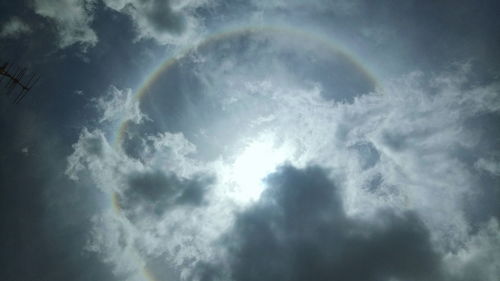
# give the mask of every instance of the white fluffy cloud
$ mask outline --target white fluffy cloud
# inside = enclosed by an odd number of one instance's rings
[[[18,18],[17,17],[13,17],[3,25],[0,31],[0,37],[7,38],[16,38],[23,34],[29,33],[31,32],[31,28],[24,22]]]
[[[51,20],[55,23],[59,38],[58,47],[63,48],[76,44],[80,44],[85,48],[95,46],[98,41],[97,35],[91,26],[93,19],[93,14],[96,2],[95,0],[63,0],[59,1],[49,0],[34,0],[34,11],[38,14]]]
[[[158,190],[158,199],[164,199],[172,192],[177,192],[177,203],[180,208],[175,208],[166,213],[156,214],[155,209],[145,208],[140,201],[135,201],[130,205],[123,205],[121,209],[110,208],[94,218],[94,225],[87,249],[101,254],[103,260],[113,266],[116,275],[125,276],[126,280],[141,280],[143,267],[148,259],[168,254],[172,262],[180,266],[191,258],[191,266],[203,257],[207,259],[214,252],[209,250],[210,244],[228,223],[227,210],[222,209],[227,203],[210,204],[201,208],[192,209],[189,199],[196,204],[203,204],[203,198],[205,186],[211,183],[211,178],[204,179],[203,175],[209,175],[210,167],[204,167],[188,156],[197,150],[182,134],[165,133],[157,135],[145,136],[139,160],[129,157],[119,148],[115,146],[107,133],[99,129],[90,130],[85,127],[81,133],[79,139],[73,146],[74,151],[68,158],[66,175],[73,180],[79,180],[83,177],[90,179],[101,192],[110,198],[115,198],[115,204],[126,204],[128,197],[137,199],[137,193],[133,188],[143,188],[146,197],[151,188]],[[102,114],[101,120],[108,121],[141,120],[134,106],[127,106],[118,102],[117,98],[127,104],[132,98],[132,93],[112,88],[110,96],[95,103]],[[170,185],[174,185],[170,191],[162,190]],[[199,228],[200,223],[210,226],[203,229]],[[140,220],[133,220],[135,215],[140,215]]]
[[[149,138],[150,144],[145,151],[141,161],[129,158],[120,150],[110,145],[103,133],[98,130],[91,132],[84,128],[78,141],[74,146],[74,152],[68,159],[68,167],[66,173],[72,179],[77,180],[83,175],[91,179],[95,185],[108,197],[117,201],[121,208],[110,208],[94,218],[94,225],[87,249],[99,253],[104,261],[113,266],[116,275],[123,276],[127,280],[139,280],[143,273],[143,267],[148,260],[163,256],[168,257],[170,263],[181,268],[187,264],[192,268],[199,260],[208,260],[215,252],[211,245],[229,224],[230,216],[227,209],[228,202],[207,198],[211,202],[196,209],[177,200],[178,207],[171,208],[168,212],[157,213],[151,202],[137,201],[137,194],[131,197],[130,193],[134,193],[141,187],[147,195],[153,189],[158,190],[153,197],[145,197],[150,201],[168,199],[169,194],[168,185],[177,185],[173,188],[184,192],[177,199],[192,195],[192,180],[199,173],[207,172],[207,168],[199,167],[196,162],[188,158],[185,154],[192,151],[193,147],[181,134],[173,134],[167,133]],[[179,177],[182,181],[171,181],[168,175]],[[134,175],[139,175],[141,182],[134,182]],[[211,184],[201,179],[198,184]],[[160,182],[154,179],[161,175]],[[190,274],[187,270],[183,275]],[[164,204],[162,200],[157,204]],[[131,198],[132,202],[126,200]]]
[[[99,121],[102,122],[108,122],[115,123],[124,120],[128,120],[138,124],[148,117],[140,111],[139,104],[139,100],[135,98],[131,89],[120,90],[112,85],[106,94],[94,100],[100,112],[101,117]]]
[[[129,16],[135,26],[138,40],[143,39],[152,39],[161,44],[171,44],[175,45],[191,43],[203,32],[203,22],[196,15],[196,9],[207,5],[211,2],[207,0],[173,1],[157,0],[140,1],[132,0],[103,0],[104,4],[109,8],[115,11]],[[93,47],[97,44],[98,40],[96,32],[92,26],[95,14],[96,0],[64,0],[60,1],[48,0],[35,0],[33,8],[37,14],[51,20],[55,25],[59,38],[58,47],[64,48],[80,43],[84,48]],[[13,24],[7,29],[1,33],[12,32]],[[19,31],[22,26],[18,24],[15,26]]]
[[[153,39],[162,44],[174,44],[185,43],[190,40],[202,30],[202,24],[195,14],[197,8],[201,7],[208,4],[209,0],[197,0],[181,1],[159,0],[136,1],[134,0],[105,0],[104,3],[111,9],[130,16],[136,28],[138,39]]]

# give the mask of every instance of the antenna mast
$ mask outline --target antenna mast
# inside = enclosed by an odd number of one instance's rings
[[[6,78],[5,90],[6,88],[6,95],[9,96],[12,94],[16,95],[13,101],[14,104],[19,104],[24,98],[31,89],[38,81],[40,77],[33,73],[29,79],[23,79],[28,69],[24,68],[19,68],[15,66],[8,63],[4,63],[3,66],[0,66],[0,85]]]

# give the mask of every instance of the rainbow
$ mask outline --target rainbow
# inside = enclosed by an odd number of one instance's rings
[[[236,27],[224,29],[214,33],[198,43],[181,50],[169,58],[164,62],[146,78],[138,89],[134,94],[134,99],[140,102],[143,97],[149,92],[149,90],[161,76],[175,65],[180,60],[193,51],[204,47],[213,43],[219,42],[236,36],[240,36],[245,34],[272,33],[291,35],[309,41],[316,42],[326,47],[334,53],[341,56],[351,63],[356,69],[365,75],[376,88],[380,86],[378,80],[369,67],[361,64],[357,56],[350,52],[339,43],[334,41],[327,36],[306,30],[293,27],[283,26],[277,26],[260,25],[256,26]],[[121,144],[130,120],[124,120],[119,123],[116,131],[113,136],[114,140],[114,145],[116,149],[121,149]],[[117,215],[123,215],[119,200],[119,196],[116,192],[111,195],[111,204],[114,211]],[[153,281],[157,281],[153,273],[145,265],[142,269],[142,274],[146,280]],[[136,258],[141,259],[138,253]],[[142,265],[146,263],[141,261]]]
[[[170,69],[181,59],[194,50],[202,48],[213,43],[222,41],[234,37],[246,34],[270,33],[285,34],[297,37],[309,41],[316,42],[326,47],[334,53],[340,55],[348,61],[373,84],[377,88],[380,86],[374,72],[367,66],[362,65],[356,55],[350,52],[339,43],[324,35],[301,29],[294,28],[286,26],[275,26],[260,25],[258,26],[252,26],[227,28],[221,31],[214,33],[199,43],[188,47],[175,54],[164,62],[145,79],[134,95],[134,99],[140,101],[149,91],[149,90],[162,75]],[[130,120],[124,120],[118,126],[113,138],[114,138],[115,147],[119,147],[128,126]]]

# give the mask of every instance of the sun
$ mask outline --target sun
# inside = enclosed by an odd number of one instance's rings
[[[238,152],[226,171],[226,176],[232,187],[231,194],[233,198],[242,203],[254,202],[259,199],[262,192],[265,188],[264,180],[266,176],[272,173],[282,164],[290,160],[292,154],[292,150],[287,144],[277,144],[273,135],[266,135],[248,141],[240,151]]]

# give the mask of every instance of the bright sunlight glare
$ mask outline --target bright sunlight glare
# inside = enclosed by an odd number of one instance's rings
[[[236,199],[241,202],[251,202],[257,200],[265,187],[263,181],[266,176],[275,171],[278,166],[288,160],[291,153],[291,149],[285,145],[276,145],[272,137],[269,136],[252,140],[244,147],[239,155],[235,159],[229,170],[230,181],[234,187],[233,194]]]

